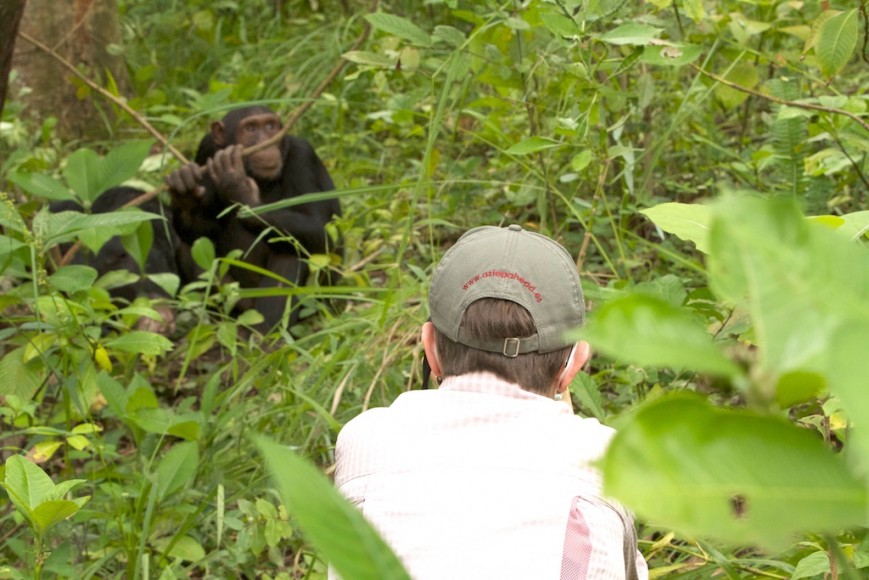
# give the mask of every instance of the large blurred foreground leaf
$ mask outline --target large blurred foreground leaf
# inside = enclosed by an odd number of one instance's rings
[[[257,444],[263,456],[274,483],[289,513],[297,520],[307,537],[322,556],[347,580],[400,580],[409,578],[398,559],[360,513],[341,496],[322,473],[288,448],[263,438],[257,438]]]
[[[836,532],[845,527],[862,525],[866,522],[867,492],[865,483],[851,473],[843,461],[810,432],[773,416],[764,416],[743,410],[724,410],[713,407],[695,396],[682,394],[663,398],[644,406],[615,437],[603,463],[606,493],[621,499],[649,522],[666,524],[686,533],[742,544],[751,543],[776,549],[788,546],[792,534],[802,531]]]

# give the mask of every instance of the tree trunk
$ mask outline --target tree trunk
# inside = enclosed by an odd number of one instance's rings
[[[70,62],[95,82],[107,85],[106,71],[110,71],[122,95],[129,85],[128,75],[122,58],[109,53],[109,45],[120,45],[120,29],[116,0],[28,0],[20,30],[49,46],[61,57]],[[79,139],[88,140],[103,138],[112,133],[112,109],[70,73],[54,58],[24,40],[17,43],[13,67],[18,73],[17,83],[32,90],[27,98],[27,113],[39,123],[52,115],[58,118],[58,133],[63,140]]]
[[[0,2],[0,50],[0,118],[1,120],[8,87],[8,79],[11,68],[16,39],[20,21],[24,11],[26,0],[9,0]]]

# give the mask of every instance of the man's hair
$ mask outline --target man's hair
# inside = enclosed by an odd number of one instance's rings
[[[555,381],[563,367],[572,346],[544,354],[534,352],[508,357],[501,353],[489,352],[463,345],[450,339],[435,327],[435,341],[441,368],[444,376],[456,376],[468,373],[488,371],[511,383],[516,383],[525,390],[546,396],[551,396]],[[473,336],[481,338],[522,337],[533,335],[536,331],[532,317],[526,308],[512,301],[492,298],[482,298],[471,303],[464,312],[462,324]]]

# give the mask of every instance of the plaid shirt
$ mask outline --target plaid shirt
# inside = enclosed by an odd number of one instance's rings
[[[437,390],[404,392],[390,407],[369,410],[347,423],[339,435],[336,450],[336,485],[362,512],[387,541],[415,579],[602,579],[647,578],[646,564],[633,543],[626,546],[626,538],[634,538],[631,518],[620,506],[602,498],[600,475],[590,464],[601,457],[614,432],[595,420],[576,417],[565,404],[534,394],[485,372],[447,378]]]

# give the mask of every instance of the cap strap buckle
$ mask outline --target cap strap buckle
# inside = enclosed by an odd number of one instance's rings
[[[520,352],[520,338],[505,338],[503,347],[502,354],[510,358],[515,358]]]

